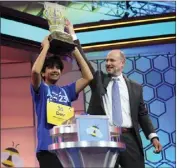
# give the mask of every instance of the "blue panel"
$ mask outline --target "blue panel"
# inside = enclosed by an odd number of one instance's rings
[[[120,28],[111,29],[105,30],[93,31],[89,32],[77,33],[78,37],[80,40],[82,44],[84,44],[96,42],[101,42],[113,40],[129,39],[129,38],[154,36],[168,34],[175,34],[175,22],[167,22],[163,23],[159,23],[144,25],[139,26],[135,26]],[[31,40],[39,42],[41,42],[45,36],[51,33],[47,30],[33,26],[10,20],[2,18],[1,19],[1,33],[13,36]]]
[[[154,168],[149,162],[145,162],[145,168]]]
[[[172,135],[172,140],[175,145],[176,143],[176,132],[173,132]]]
[[[176,57],[174,55],[171,59],[171,63],[173,67],[176,67]]]
[[[165,102],[166,106],[166,113],[159,117],[159,124],[160,128],[167,132],[172,133],[175,129],[175,117],[174,117],[176,112],[175,107],[175,97],[173,96],[174,97]]]
[[[165,148],[165,153],[166,159],[172,162],[175,162],[175,150],[176,152],[175,146],[171,145],[173,146],[171,146],[166,149]]]
[[[1,21],[1,33],[8,35],[9,35],[22,38],[31,40],[35,41],[40,42],[44,39],[45,36],[49,35],[50,32],[47,30],[37,27],[26,24],[25,24],[18,22],[2,18],[1,17],[0,23]]]
[[[150,104],[150,112],[155,115],[159,116],[163,114],[164,112],[165,114],[165,106],[164,102],[157,100],[156,100],[151,103]]]
[[[172,165],[165,163],[161,164],[156,168],[174,168]]]
[[[149,101],[154,98],[154,92],[152,88],[147,86],[144,86],[143,89],[143,96],[145,101]]]
[[[140,71],[144,72],[150,69],[151,67],[150,60],[148,58],[142,57],[136,61],[136,69],[140,70]]]
[[[128,73],[132,71],[133,69],[133,64],[131,60],[129,59],[127,59],[126,62],[126,64],[123,71],[125,72],[123,73]]]
[[[157,57],[154,59],[154,67],[159,70],[165,70],[169,65],[167,57],[161,56]]]
[[[77,34],[82,44],[92,43],[97,42],[101,42],[115,40],[120,40],[133,38],[146,37],[162,35],[169,34],[175,34],[175,22],[167,22],[165,23],[159,23],[143,25],[139,26],[135,26],[119,28],[104,30],[94,31],[83,33],[79,33]]]
[[[130,79],[135,80],[140,84],[143,84],[143,78],[142,74],[135,72],[134,72],[128,76]]]
[[[153,70],[151,71],[150,72],[146,74],[146,77],[147,83],[153,86],[155,86],[161,83],[162,81],[161,74],[158,72]]]
[[[146,55],[148,55],[148,59],[152,59],[155,57],[150,57],[154,55],[154,53],[162,53],[165,52],[165,53],[169,51],[172,53],[176,53],[176,44],[174,43],[172,44],[163,44],[148,46],[135,47],[131,48],[122,48],[124,49],[118,48],[121,49],[123,51],[127,58],[130,57],[133,61],[133,59],[138,57],[140,54],[144,56],[146,59]],[[89,60],[104,59],[107,55],[110,50],[105,50],[107,51],[103,51],[91,52],[87,53],[87,57]],[[176,62],[176,58],[174,55],[171,59],[172,65],[173,66],[175,67]],[[133,65],[134,65],[138,66],[134,63]],[[151,63],[151,67],[153,66]],[[145,62],[142,63],[145,64]],[[155,55],[156,58],[156,54]],[[126,68],[128,68],[127,66]]]
[[[175,84],[176,82],[176,75],[175,70],[171,69],[170,68],[167,72],[166,71],[164,75],[165,77],[165,81],[170,84]]]
[[[173,97],[172,88],[170,86],[166,85],[161,85],[161,86],[157,88],[157,93],[158,97],[162,99],[163,100],[167,100],[172,97]]]

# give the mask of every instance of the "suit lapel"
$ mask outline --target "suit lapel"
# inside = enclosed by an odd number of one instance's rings
[[[123,76],[127,85],[129,96],[130,108],[131,116],[133,113],[133,103],[134,105],[133,101],[135,97],[134,98],[133,91],[131,86],[131,82],[124,74]]]
[[[105,77],[103,79],[103,90],[101,94],[103,95],[106,94],[107,90],[107,87],[109,83],[111,80],[111,76],[107,75],[105,75]]]
[[[97,85],[99,92],[100,100],[101,100],[100,104],[102,108],[104,111],[104,116],[106,113],[104,107],[102,96],[104,96],[106,93],[107,92],[107,88],[108,84],[111,79],[111,77],[109,75],[105,74],[102,72],[99,74],[98,87]]]

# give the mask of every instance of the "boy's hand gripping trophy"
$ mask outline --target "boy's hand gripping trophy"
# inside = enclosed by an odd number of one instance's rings
[[[73,41],[72,36],[64,31],[65,27],[65,23],[66,19],[65,14],[66,16],[66,7],[55,3],[45,2],[44,5],[44,13],[43,11],[44,17],[48,20],[49,28],[49,29],[51,33],[49,36],[50,46],[49,52],[50,52],[54,54],[58,54],[62,52],[70,52],[75,49],[75,45]]]

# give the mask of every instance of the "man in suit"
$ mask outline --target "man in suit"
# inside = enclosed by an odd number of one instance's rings
[[[154,129],[143,100],[143,93],[142,86],[135,82],[129,79],[124,75],[122,73],[126,60],[125,55],[119,50],[113,50],[109,52],[106,58],[106,67],[107,75],[101,71],[95,71],[88,60],[86,58],[78,40],[76,40],[76,36],[74,30],[72,26],[70,26],[70,34],[72,34],[76,41],[75,41],[78,45],[80,52],[88,64],[94,77],[90,84],[90,86],[92,93],[87,113],[91,115],[107,115],[109,119],[110,124],[118,126],[122,128],[122,140],[126,144],[126,148],[125,152],[121,152],[117,160],[116,167],[117,168],[119,164],[123,168],[133,168],[131,167],[140,168],[144,168],[144,156],[142,143],[141,138],[139,132],[139,125],[140,125],[147,139],[151,140],[152,143],[155,148],[154,153],[159,153],[162,149],[159,139]]]

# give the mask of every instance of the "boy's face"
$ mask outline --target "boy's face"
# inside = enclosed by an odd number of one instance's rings
[[[51,84],[55,84],[59,79],[61,75],[61,71],[59,67],[56,65],[52,66],[47,66],[44,73],[42,73],[42,77],[44,78],[46,83]]]

